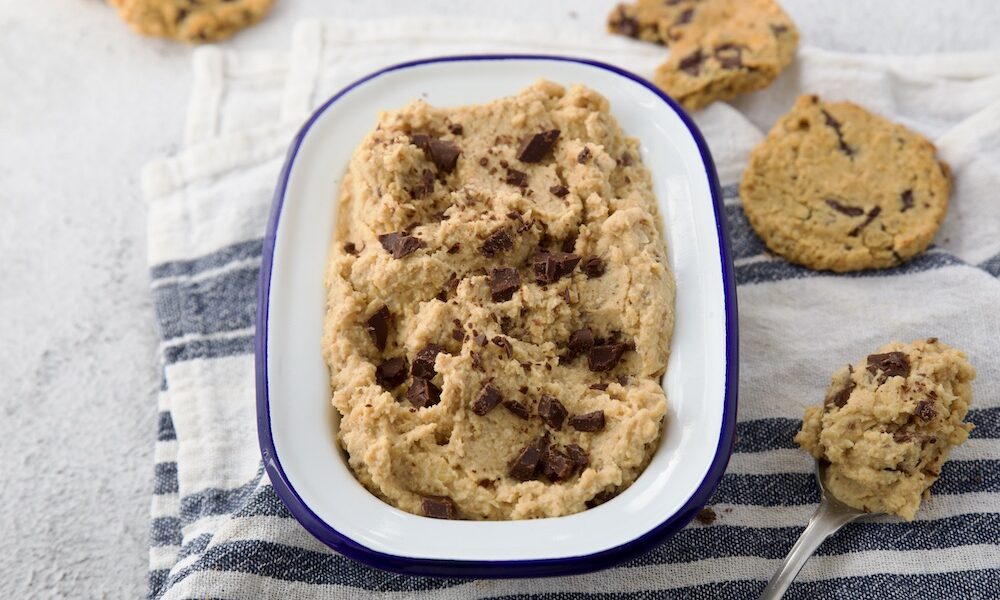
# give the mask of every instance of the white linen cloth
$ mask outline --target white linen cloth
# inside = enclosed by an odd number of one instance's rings
[[[827,542],[802,571],[788,598],[828,598],[849,596],[1000,598],[1000,366],[996,361],[1000,343],[1000,54],[975,54],[904,57],[836,54],[803,46],[794,65],[769,88],[731,103],[716,103],[694,116],[712,151],[723,187],[737,270],[741,341],[738,442],[725,478],[711,503],[720,518],[712,525],[693,524],[651,552],[601,573],[549,579],[460,581],[406,577],[380,572],[333,553],[303,530],[279,502],[262,470],[256,434],[252,336],[261,241],[277,175],[292,137],[313,108],[353,80],[388,64],[438,55],[482,53],[543,53],[599,59],[648,77],[667,54],[662,48],[592,31],[446,19],[403,19],[388,21],[304,21],[296,28],[290,53],[232,52],[210,47],[197,50],[184,149],[144,168],[142,185],[149,204],[149,264],[162,341],[163,380],[152,508],[150,596],[156,598],[493,598],[497,597],[600,598],[643,593],[642,597],[755,598],[808,519],[818,499],[811,476],[812,459],[791,442],[805,406],[820,402],[832,371],[890,341],[935,336],[966,351],[977,370],[972,439],[954,453],[913,524],[884,517],[851,526]],[[934,248],[908,264],[892,270],[849,275],[810,272],[767,254],[741,212],[737,185],[751,149],[801,92],[854,101],[929,136],[956,174],[952,202]]]

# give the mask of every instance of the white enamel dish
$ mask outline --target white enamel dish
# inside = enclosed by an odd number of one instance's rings
[[[328,100],[305,124],[292,144],[279,180],[264,247],[259,294],[256,357],[259,435],[265,467],[278,495],[307,530],[339,552],[378,568],[409,574],[467,577],[521,577],[575,573],[605,568],[656,545],[688,523],[715,490],[729,459],[736,418],[737,336],[735,284],[718,182],[704,139],[681,109],[648,82],[617,68],[585,60],[538,56],[466,56],[425,60],[391,67],[358,81]],[[417,96],[442,107],[484,102],[515,93],[541,77],[566,85],[582,83],[604,95],[625,132],[640,139],[642,160],[651,170],[667,238],[669,259],[677,282],[676,325],[664,387],[670,405],[661,444],[647,469],[630,488],[601,506],[566,517],[504,522],[444,521],[408,514],[380,501],[355,480],[335,439],[337,421],[320,346],[325,304],[323,273],[333,229],[338,189],[354,148],[375,123],[379,110],[401,107]]]

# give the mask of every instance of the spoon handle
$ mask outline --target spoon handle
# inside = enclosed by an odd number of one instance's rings
[[[837,531],[844,525],[864,515],[836,501],[831,502],[825,496],[808,524],[784,560],[780,568],[773,576],[761,594],[760,600],[779,600],[783,595],[808,559],[822,543],[828,537]]]

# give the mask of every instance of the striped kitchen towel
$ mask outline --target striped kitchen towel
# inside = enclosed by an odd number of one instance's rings
[[[289,53],[234,53],[208,48],[197,51],[185,149],[144,169],[143,184],[149,203],[149,259],[161,344],[163,376],[155,466],[149,580],[151,598],[675,598],[755,598],[804,525],[818,500],[810,457],[791,442],[804,408],[820,400],[833,370],[889,340],[936,336],[967,351],[978,371],[970,420],[977,426],[967,444],[956,450],[914,523],[881,517],[849,526],[823,545],[790,589],[789,598],[1000,598],[1000,363],[1000,129],[1000,57],[993,55],[902,57],[841,55],[803,47],[795,65],[768,89],[731,104],[718,103],[695,115],[717,161],[734,248],[739,291],[742,360],[738,436],[729,469],[711,502],[719,518],[711,525],[694,523],[654,550],[601,573],[538,580],[466,581],[408,577],[373,570],[329,550],[300,527],[277,498],[261,466],[256,436],[252,341],[261,241],[274,185],[291,137],[312,108],[355,78],[385,65],[423,56],[512,50],[592,57],[648,75],[663,58],[663,49],[597,33],[544,26],[412,20],[385,22],[302,22]],[[737,185],[751,148],[802,91],[858,102],[930,136],[956,175],[953,203],[933,249],[902,267],[847,276],[811,272],[768,255],[743,216]]]

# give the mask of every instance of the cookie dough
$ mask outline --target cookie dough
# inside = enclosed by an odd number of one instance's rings
[[[193,43],[214,42],[228,38],[237,32],[259,21],[271,8],[274,0],[109,0],[110,4],[118,9],[120,16],[136,31],[145,35],[168,38]]]
[[[335,239],[326,275],[328,292],[323,351],[330,370],[334,405],[341,415],[338,438],[358,479],[374,494],[400,509],[433,517],[481,520],[550,517],[579,512],[609,498],[636,480],[657,447],[667,402],[659,382],[666,368],[673,317],[674,288],[649,172],[640,160],[637,139],[624,136],[605,99],[590,89],[541,81],[518,94],[483,105],[437,109],[420,100],[380,116],[375,127],[355,151],[342,185]]]
[[[976,374],[964,353],[931,338],[907,344],[897,342],[889,343],[857,364],[846,366],[834,375],[822,406],[808,408],[795,441],[816,458],[828,461],[825,484],[836,498],[860,510],[895,514],[912,521],[923,496],[927,495],[951,449],[964,442],[973,426],[963,422],[971,402],[971,382]]]
[[[764,88],[772,82],[793,60],[799,37],[798,29],[774,0],[639,0],[634,4],[617,6],[608,17],[608,28],[613,32],[671,46],[670,57],[656,71],[654,82],[689,110],[699,109],[717,100],[728,100],[740,94]]]
[[[936,158],[934,145],[920,135],[847,102],[827,103],[814,96],[800,96],[791,111],[779,120],[763,142],[753,151],[739,190],[748,220],[770,249],[791,261],[814,269],[840,272],[895,266],[921,253],[931,242],[946,214],[950,189],[949,167]]]

